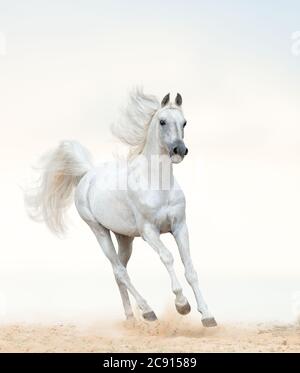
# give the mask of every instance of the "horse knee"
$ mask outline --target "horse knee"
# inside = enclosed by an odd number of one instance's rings
[[[117,282],[121,284],[126,285],[126,282],[127,284],[129,278],[127,272],[126,268],[120,265],[118,265],[113,267],[113,271]]]

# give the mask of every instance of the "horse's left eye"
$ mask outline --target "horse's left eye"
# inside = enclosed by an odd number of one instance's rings
[[[187,123],[186,120],[183,124],[183,127],[185,127]]]
[[[164,120],[160,120],[160,125],[162,125],[162,126],[166,124],[166,121]]]

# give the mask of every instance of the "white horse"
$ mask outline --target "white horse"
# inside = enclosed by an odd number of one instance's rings
[[[173,267],[173,256],[161,240],[160,234],[169,232],[174,236],[185,270],[185,276],[195,295],[198,310],[202,315],[202,322],[205,327],[212,327],[217,325],[200,292],[197,275],[193,265],[190,253],[188,231],[185,216],[185,198],[173,175],[173,163],[180,163],[188,152],[183,140],[186,122],[182,109],[182,98],[178,93],[175,102],[171,103],[169,94],[165,96],[161,103],[153,96],[146,95],[138,89],[132,93],[122,121],[112,127],[113,134],[131,147],[130,155],[127,161],[118,160],[93,167],[89,154],[81,145],[73,141],[63,141],[56,150],[45,157],[45,165],[38,187],[33,194],[25,196],[31,217],[44,220],[52,231],[61,234],[64,230],[64,212],[73,200],[72,192],[75,187],[75,203],[80,216],[88,225],[95,235],[104,253],[111,263],[116,281],[118,285],[127,319],[134,318],[128,292],[132,295],[146,320],[152,321],[157,319],[153,310],[131,282],[126,267],[131,255],[133,238],[141,236],[159,256],[168,271],[171,281],[172,290],[175,295],[175,305],[178,312],[183,315],[189,313],[191,308],[184,294]],[[118,252],[114,249],[110,231],[115,234],[118,244]],[[149,174],[154,175],[149,185]],[[154,158],[157,162],[153,165]]]

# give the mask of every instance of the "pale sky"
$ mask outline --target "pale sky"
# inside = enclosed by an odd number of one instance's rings
[[[183,163],[175,167],[175,173],[186,194],[192,253],[201,280],[203,291],[216,314],[220,319],[293,318],[291,297],[300,289],[300,166],[300,111],[299,98],[300,76],[300,57],[292,53],[292,33],[300,29],[300,3],[296,1],[144,1],[0,1],[0,31],[6,42],[6,54],[0,54],[0,145],[1,225],[0,268],[2,307],[3,320],[47,318],[53,320],[78,318],[82,315],[98,315],[114,313],[122,318],[122,307],[110,267],[91,233],[72,208],[71,215],[73,222],[67,238],[62,241],[51,235],[44,226],[31,222],[25,214],[20,186],[31,174],[30,167],[43,152],[53,147],[62,139],[76,139],[92,151],[97,162],[111,158],[119,151],[109,132],[109,124],[117,118],[119,108],[126,103],[127,92],[135,85],[143,85],[144,90],[161,98],[170,91],[182,93],[184,111],[187,119],[186,138],[189,155]],[[129,269],[135,284],[156,309],[160,310],[173,301],[167,273],[153,251],[140,240],[136,240],[136,248]],[[166,241],[174,253],[179,274],[194,309],[195,303],[184,279],[180,260],[174,243],[166,235]],[[107,302],[103,302],[103,293],[107,295]],[[269,309],[275,310],[271,317]]]

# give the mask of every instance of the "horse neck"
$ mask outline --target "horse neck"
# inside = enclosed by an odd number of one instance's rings
[[[147,160],[148,167],[151,167],[151,162],[155,162],[160,161],[163,165],[163,170],[170,176],[172,185],[174,180],[173,173],[173,166],[171,160],[167,151],[160,144],[159,139],[157,135],[157,131],[155,127],[155,123],[151,122],[148,131],[144,147],[141,153]]]
[[[145,141],[143,149],[141,153],[142,155],[146,157],[147,157],[150,161],[152,156],[161,156],[168,155],[168,154],[165,149],[161,146],[160,141],[157,134],[157,130],[153,119],[150,124],[147,132]]]

